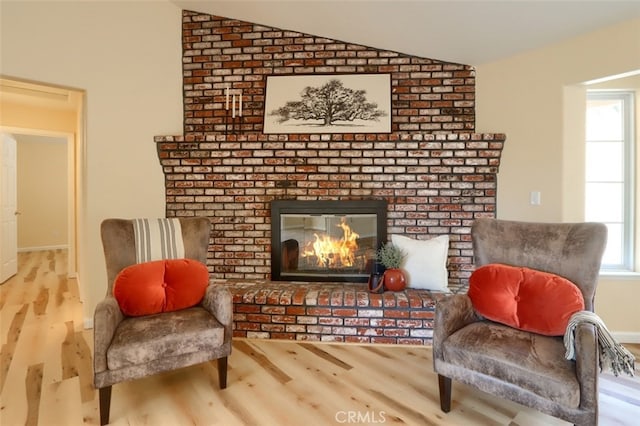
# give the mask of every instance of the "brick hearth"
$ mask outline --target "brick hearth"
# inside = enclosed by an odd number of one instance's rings
[[[446,294],[415,289],[407,289],[401,292],[370,293],[366,284],[334,283],[295,283],[291,282],[214,280],[217,284],[227,285],[233,295],[234,307],[234,337],[335,342],[401,344],[413,344],[420,345],[431,344],[435,302]]]

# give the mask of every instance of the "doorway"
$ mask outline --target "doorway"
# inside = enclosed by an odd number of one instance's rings
[[[84,138],[84,92],[80,90],[13,79],[0,78],[0,101],[3,112],[0,122],[0,130],[14,135],[18,141],[22,138],[53,138],[66,146],[66,174],[65,178],[66,192],[66,240],[68,248],[68,277],[73,278],[77,276],[77,270],[80,263],[78,245],[81,240],[80,232],[82,220],[82,213],[80,209],[82,202],[83,174]],[[50,232],[61,232],[59,229]]]

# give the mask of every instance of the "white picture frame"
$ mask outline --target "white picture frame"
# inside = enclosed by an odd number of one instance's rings
[[[391,74],[328,74],[326,75],[301,75],[267,76],[267,80],[264,115],[264,134],[322,133],[391,133]]]

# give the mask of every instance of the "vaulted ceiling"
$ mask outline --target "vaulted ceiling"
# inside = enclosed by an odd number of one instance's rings
[[[507,57],[640,16],[640,1],[602,0],[598,1],[516,0],[487,1],[483,0],[352,0],[348,1],[318,0],[279,1],[273,0],[170,0],[180,8],[329,38],[429,58],[472,65],[478,65]]]

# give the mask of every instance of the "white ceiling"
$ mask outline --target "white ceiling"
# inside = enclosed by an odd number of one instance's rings
[[[462,64],[477,65],[505,58],[525,51],[554,43],[629,19],[640,17],[640,0],[572,0],[568,1],[546,0],[506,0],[496,1],[474,0],[351,0],[347,1],[319,0],[278,1],[273,0],[170,0],[180,8],[259,24],[412,55]]]

